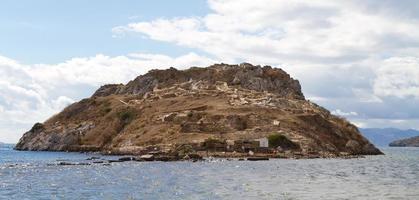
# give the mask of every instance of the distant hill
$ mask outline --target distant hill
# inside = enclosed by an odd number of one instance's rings
[[[10,149],[14,147],[14,144],[11,144],[0,142],[0,148],[5,149],[3,148],[9,149],[10,147]]]
[[[4,147],[8,144],[2,142],[0,142],[0,148]]]
[[[378,128],[361,128],[360,131],[367,139],[375,145],[378,146],[389,146],[390,143],[396,140],[398,140],[412,137],[417,136],[419,136],[419,131],[417,130],[412,129],[404,130],[393,128],[382,128],[384,129]]]
[[[394,147],[419,147],[419,136],[414,136],[416,137],[412,137],[405,139],[397,140],[390,143],[389,146]]]

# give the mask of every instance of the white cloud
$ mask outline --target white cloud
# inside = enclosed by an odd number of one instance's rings
[[[384,61],[382,65],[377,71],[377,77],[374,81],[374,93],[379,96],[395,96],[401,98],[412,97],[419,98],[419,58],[413,57],[393,57]]]
[[[382,96],[378,94],[376,95],[372,94],[370,90],[360,89],[354,89],[352,90],[356,98],[359,99],[360,102],[371,103],[381,103],[384,101],[378,96]]]
[[[406,48],[406,44],[412,44],[419,41],[418,22],[409,20],[404,20],[380,13],[369,13],[361,9],[360,4],[353,1],[338,2],[330,1],[315,1],[303,0],[290,2],[273,0],[266,1],[234,0],[227,1],[215,0],[210,0],[209,4],[213,12],[203,17],[176,18],[170,19],[158,19],[153,21],[134,23],[114,28],[114,33],[137,32],[155,40],[170,42],[180,45],[199,49],[226,60],[241,60],[257,62],[299,62],[303,60],[314,63],[351,61],[364,58],[370,53],[376,54],[393,52]],[[407,43],[404,40],[413,41]]]
[[[356,124],[358,126],[362,128],[394,128],[405,129],[414,128],[418,129],[417,124],[419,123],[419,119],[415,119],[395,120],[388,119],[374,118],[360,118],[358,119],[353,119],[352,122]]]
[[[357,116],[358,114],[358,113],[353,111],[347,112],[342,111],[339,109],[335,109],[337,110],[332,111],[332,114],[341,116],[345,117],[350,116]]]
[[[377,7],[373,2],[363,3],[356,1],[337,2],[333,1],[311,1],[307,0],[289,1],[282,1],[270,0],[266,1],[236,0],[208,0],[212,12],[203,17],[173,18],[139,22],[113,28],[114,34],[122,34],[128,32],[136,32],[155,40],[168,42],[187,47],[195,48],[210,54],[225,62],[248,62],[260,64],[269,64],[282,67],[301,80],[308,96],[321,96],[318,90],[329,91],[328,95],[351,96],[362,102],[381,102],[380,96],[394,96],[402,98],[411,95],[418,95],[417,72],[416,63],[419,57],[419,20],[407,18],[402,14],[398,15],[394,8],[398,6],[386,2],[391,8],[383,6]],[[398,54],[418,56],[409,58],[397,57]],[[327,83],[331,83],[328,88],[318,87]],[[340,87],[336,90],[330,90],[331,86]],[[394,60],[404,60],[410,64]]]
[[[249,62],[259,64],[268,64],[284,68],[289,73],[300,80],[305,95],[332,110],[352,110],[348,117],[355,120],[364,120],[364,123],[356,122],[368,126],[366,118],[393,118],[393,120],[412,120],[419,117],[413,110],[418,110],[419,84],[419,16],[416,11],[419,5],[416,1],[395,2],[386,0],[379,3],[371,0],[361,1],[357,0],[341,1],[320,0],[316,1],[304,0],[288,1],[268,0],[264,1],[244,0],[208,0],[211,12],[204,16],[182,17],[167,19],[162,18],[149,21],[143,21],[113,28],[113,33],[122,36],[126,33],[138,33],[147,38],[154,40],[167,42],[185,47],[197,49],[225,62]],[[413,96],[417,100],[410,100]]]
[[[90,95],[100,85],[108,83],[123,83],[154,68],[206,66],[217,61],[228,63],[249,62],[262,65],[267,64],[283,68],[293,76],[299,79],[306,96],[341,115],[346,116],[358,124],[367,127],[390,124],[398,127],[405,126],[419,128],[418,122],[419,76],[419,16],[416,11],[419,5],[416,1],[390,1],[354,0],[350,1],[310,0],[281,1],[275,0],[256,1],[251,0],[208,0],[211,12],[204,16],[180,17],[138,22],[116,27],[112,29],[114,37],[125,37],[127,33],[138,33],[147,38],[197,50],[211,56],[212,59],[193,52],[176,58],[158,54],[131,54],[124,56],[111,57],[103,55],[85,58],[74,58],[64,62],[52,65],[48,64],[26,65],[0,55],[0,138],[17,138],[36,121],[42,121],[69,103]]]
[[[88,97],[101,85],[111,83],[124,83],[152,69],[159,68],[167,68],[172,67],[183,68],[191,66],[208,66],[216,61],[200,56],[194,53],[190,53],[174,58],[165,55],[153,54],[133,54],[126,56],[111,57],[103,55],[97,55],[93,57],[85,58],[74,58],[62,63],[51,65],[44,64],[30,65],[26,65],[0,55],[0,141],[16,142],[23,132],[27,130],[36,122],[41,122],[71,103],[82,98]]]
[[[55,110],[58,110],[63,108],[69,105],[74,102],[76,101],[68,97],[64,96],[59,96],[57,99],[53,100],[52,104],[53,106],[51,107]]]
[[[142,54],[133,54],[129,56],[123,56],[111,57],[103,55],[96,55],[95,57],[85,58],[74,58],[68,61],[54,65],[50,65],[40,64],[32,66],[26,70],[31,74],[36,81],[50,86],[48,87],[56,87],[63,85],[88,84],[88,85],[97,86],[111,82],[124,82],[135,77],[136,75],[144,73],[151,69],[151,67],[160,68],[166,68],[171,66],[176,67],[182,67],[186,64],[196,64],[200,65],[210,63],[211,60],[197,55],[193,53],[191,53],[175,58],[162,55]]]

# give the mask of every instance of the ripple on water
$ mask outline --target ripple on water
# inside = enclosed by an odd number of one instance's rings
[[[67,166],[47,165],[59,159],[64,159],[75,162],[83,161],[92,155],[86,154],[39,152],[17,152],[9,150],[0,152],[6,159],[0,161],[0,198],[21,199],[192,199],[344,199],[414,199],[419,196],[419,150],[410,148],[404,149],[397,148],[393,149],[385,149],[386,156],[374,156],[358,159],[277,160],[254,162],[239,161],[219,162],[171,162],[167,163],[161,162],[141,163],[135,162],[113,163],[109,166],[98,164],[83,166]]]

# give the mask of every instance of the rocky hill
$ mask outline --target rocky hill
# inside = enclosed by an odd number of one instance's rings
[[[360,134],[356,126],[343,119],[333,115],[325,109],[305,99],[298,81],[293,79],[283,70],[266,66],[262,67],[244,63],[239,65],[216,64],[205,68],[194,67],[187,70],[179,70],[172,68],[165,70],[153,70],[144,75],[139,76],[125,85],[121,84],[105,85],[98,89],[91,97],[71,105],[45,122],[35,124],[31,130],[24,134],[15,148],[19,150],[86,151],[100,151],[113,154],[143,154],[153,152],[176,154],[184,152],[213,153],[223,156],[233,156],[242,153],[258,153],[271,156],[293,157],[297,156],[328,157],[348,155],[382,154],[379,150]]]
[[[397,140],[390,143],[389,146],[394,147],[419,147],[419,136],[414,136],[416,137],[413,137],[405,139]]]

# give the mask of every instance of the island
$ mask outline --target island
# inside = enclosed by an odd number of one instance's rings
[[[112,84],[102,86],[90,97],[69,106],[43,123],[37,123],[27,132],[22,137],[15,147],[15,150],[99,152],[106,154],[127,155],[134,155],[145,159],[176,160],[188,158],[209,156],[220,157],[286,158],[319,158],[342,157],[365,155],[378,155],[383,153],[361,135],[357,127],[343,118],[334,115],[324,108],[306,99],[303,94],[298,80],[293,79],[282,69],[244,63],[239,65],[217,64],[204,68],[192,67],[186,70],[178,70],[174,68],[163,70],[152,70],[138,77],[126,84]]]
[[[412,137],[404,139],[394,141],[389,144],[390,147],[419,147],[419,136],[414,136],[416,137]]]

